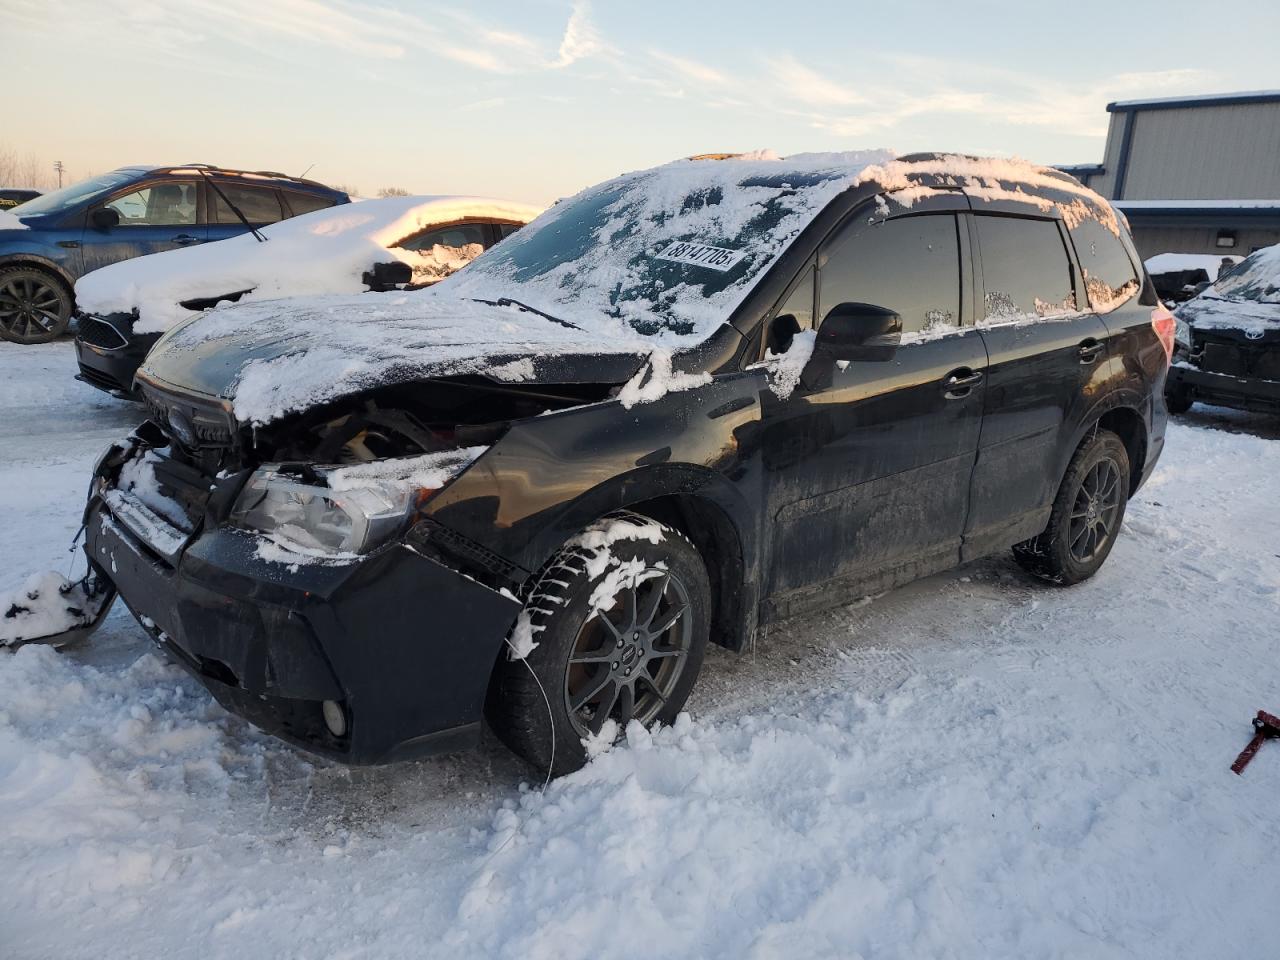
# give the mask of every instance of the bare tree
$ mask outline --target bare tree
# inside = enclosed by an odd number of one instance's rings
[[[353,185],[341,184],[334,184],[331,188],[347,194],[351,197],[356,197],[360,195],[359,188]]]
[[[33,152],[21,156],[15,149],[0,144],[0,186],[23,187],[39,189],[47,189],[55,184],[51,173],[52,166],[43,162]]]
[[[377,192],[377,196],[380,198],[405,196],[409,196],[409,191],[400,187],[382,187]]]

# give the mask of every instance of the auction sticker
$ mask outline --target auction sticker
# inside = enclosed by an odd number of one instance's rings
[[[726,272],[743,259],[746,252],[688,241],[677,241],[670,244],[656,255],[657,259],[666,260],[706,267],[722,272]]]

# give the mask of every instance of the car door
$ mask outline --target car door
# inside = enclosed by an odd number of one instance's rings
[[[131,185],[90,207],[83,235],[82,248],[84,273],[115,262],[198,243],[205,239],[207,227],[198,183],[195,179],[164,178]],[[95,221],[95,212],[106,208],[120,217],[116,225],[101,224]]]
[[[970,219],[983,290],[979,325],[990,361],[979,446],[965,538],[964,559],[979,557],[1041,532],[1061,480],[1061,449],[1087,408],[1093,380],[1105,366],[1107,327],[1086,305],[1083,286],[1069,255],[1064,230],[1060,219],[975,212]]]
[[[979,332],[970,325],[972,282],[967,253],[968,235],[958,229],[958,212],[968,208],[964,197],[947,196],[917,204],[908,215],[881,220],[860,207],[819,250],[815,273],[806,273],[784,300],[775,319],[801,314],[815,276],[816,317],[826,317],[838,303],[859,302],[890,308],[903,318],[903,341],[889,360],[834,363],[824,384],[819,377],[812,389],[802,381],[786,399],[769,390],[762,394],[762,456],[767,515],[772,518],[769,585],[771,616],[784,616],[957,563],[981,416],[986,354]],[[808,317],[798,316],[791,322],[803,330]]]
[[[285,216],[277,189],[265,186],[253,186],[222,179],[209,179],[206,183],[206,203],[211,212],[208,235],[210,241],[222,240],[244,233],[249,229],[228,203],[233,204],[253,228],[261,228],[280,221]]]

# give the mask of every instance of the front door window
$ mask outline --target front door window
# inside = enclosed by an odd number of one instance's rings
[[[178,181],[167,181],[150,185],[134,192],[113,199],[105,205],[119,214],[121,227],[138,226],[174,226],[195,225],[198,221],[198,191],[196,182]]]

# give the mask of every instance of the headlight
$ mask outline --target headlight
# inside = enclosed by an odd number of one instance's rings
[[[241,493],[231,515],[231,521],[240,526],[285,539],[305,550],[333,554],[354,554],[367,553],[393,539],[404,527],[414,502],[414,491],[402,485],[372,483],[367,486],[335,491],[327,487],[301,482],[297,478],[281,474],[276,467],[266,466],[254,473]]]
[[[1190,353],[1192,347],[1191,334],[1191,329],[1185,321],[1175,316],[1175,343],[1181,346]]]

